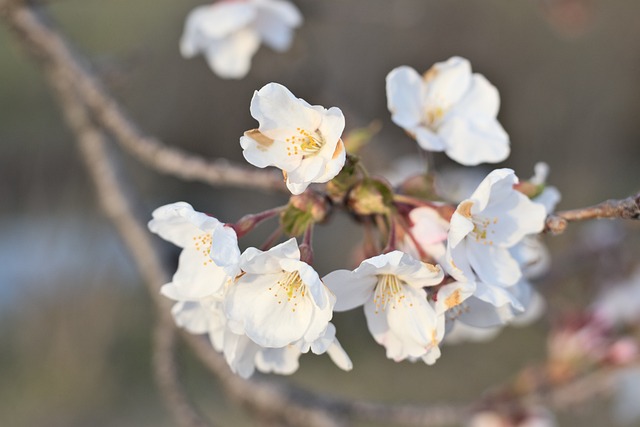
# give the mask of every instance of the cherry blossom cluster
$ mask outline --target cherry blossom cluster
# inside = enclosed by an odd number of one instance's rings
[[[328,354],[340,369],[351,370],[352,363],[336,338],[336,329],[331,322],[334,312],[363,307],[371,336],[386,349],[387,357],[396,361],[409,360],[433,364],[441,355],[442,342],[489,338],[507,323],[524,323],[538,316],[544,303],[528,281],[545,270],[549,258],[538,235],[543,231],[545,220],[560,198],[557,189],[545,185],[548,169],[544,163],[536,165],[534,177],[521,182],[512,169],[493,169],[468,195],[443,192],[433,171],[424,171],[393,186],[383,177],[372,176],[342,137],[346,121],[341,109],[308,104],[280,84],[270,83],[254,93],[249,110],[259,127],[245,132],[239,141],[246,161],[259,168],[277,167],[292,195],[287,205],[245,217],[234,223],[223,223],[181,201],[154,210],[149,229],[182,248],[178,269],[161,293],[176,302],[172,311],[177,324],[195,334],[208,334],[213,347],[223,354],[232,370],[245,378],[256,371],[286,374],[296,371],[302,353]],[[464,166],[505,160],[511,150],[508,136],[496,118],[499,106],[499,93],[482,75],[472,73],[468,60],[456,56],[435,65],[422,76],[406,65],[392,70],[387,77],[387,100],[392,120],[429,153],[441,151]],[[336,209],[346,210],[364,230],[359,267],[330,272],[322,277],[313,267],[313,227],[326,221]],[[238,240],[264,221],[278,217],[276,231],[261,248],[240,248]],[[289,239],[278,244],[284,234]]]

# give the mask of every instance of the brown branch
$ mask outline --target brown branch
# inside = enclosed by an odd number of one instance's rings
[[[554,234],[561,234],[566,228],[569,222],[584,221],[586,220],[607,218],[612,219],[640,219],[640,193],[621,200],[609,200],[590,207],[559,212],[549,215],[546,220],[546,230]]]
[[[176,176],[182,179],[199,181],[216,186],[232,186],[275,191],[286,191],[281,175],[270,170],[262,170],[247,166],[234,164],[225,159],[205,160],[201,157],[167,146],[157,139],[143,134],[127,116],[119,105],[102,87],[98,81],[91,73],[75,56],[66,41],[57,30],[47,24],[35,11],[16,0],[2,0],[0,4],[0,12],[25,45],[39,58],[57,69],[58,74],[72,84],[78,95],[101,125],[111,133],[124,149],[143,163],[160,172]]]
[[[97,189],[100,202],[104,211],[117,227],[131,251],[135,261],[147,283],[165,283],[167,275],[156,259],[145,256],[148,249],[145,244],[146,232],[137,227],[127,200],[119,189],[119,184],[113,168],[109,162],[104,135],[93,127],[84,109],[75,97],[73,90],[66,80],[50,68],[48,73],[51,84],[54,88],[67,122],[77,136],[79,148],[83,159]],[[175,344],[175,329],[168,310],[169,306],[168,301],[160,297],[156,288],[151,287],[151,293],[157,308],[157,322],[154,337],[154,372],[157,383],[164,399],[178,424],[185,427],[202,427],[206,425],[191,406],[182,389],[175,366],[174,354]]]

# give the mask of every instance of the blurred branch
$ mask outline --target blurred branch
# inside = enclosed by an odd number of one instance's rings
[[[168,276],[156,258],[147,255],[149,249],[145,243],[146,233],[135,220],[127,200],[122,191],[106,150],[107,141],[102,133],[93,127],[86,112],[75,96],[73,89],[53,68],[47,68],[48,74],[52,86],[55,90],[67,123],[76,135],[80,151],[97,190],[99,201],[104,211],[116,226],[128,246],[141,273],[147,283],[164,283]],[[154,287],[149,287],[157,309],[157,322],[153,342],[154,372],[157,384],[167,405],[178,424],[185,427],[202,427],[207,426],[192,408],[182,389],[175,366],[175,330],[169,311],[169,300],[163,299]]]
[[[601,219],[605,218],[614,219],[640,219],[640,192],[635,195],[621,200],[609,200],[590,207],[558,212],[548,216],[546,222],[546,229],[554,234],[561,234],[566,228],[569,222],[573,222],[594,219]]]
[[[157,139],[143,134],[117,103],[103,88],[99,82],[74,54],[66,41],[53,26],[44,23],[44,19],[35,11],[18,0],[0,0],[0,13],[13,30],[19,35],[18,39],[41,60],[55,67],[60,77],[72,84],[79,97],[99,123],[112,134],[124,149],[143,163],[160,172],[172,175],[185,180],[196,180],[216,186],[233,186],[265,190],[285,190],[282,175],[268,170],[260,170],[252,167],[236,165],[225,159],[206,161],[201,157],[167,146]]]

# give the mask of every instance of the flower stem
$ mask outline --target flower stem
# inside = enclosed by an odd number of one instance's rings
[[[283,229],[281,225],[280,225],[271,234],[260,247],[261,250],[265,251],[273,247],[274,242],[282,235],[283,231]]]
[[[236,231],[238,238],[242,237],[247,234],[251,231],[258,225],[262,222],[275,216],[280,214],[287,206],[278,207],[254,214],[250,214],[243,217],[238,221],[234,224],[229,225]]]
[[[396,221],[393,215],[390,214],[385,217],[389,225],[389,231],[388,235],[387,244],[385,248],[383,249],[382,253],[388,253],[396,249],[397,245]]]
[[[312,222],[306,229],[304,233],[303,240],[302,244],[299,245],[300,251],[300,260],[310,265],[313,263],[313,250],[312,245],[313,229],[314,227]]]

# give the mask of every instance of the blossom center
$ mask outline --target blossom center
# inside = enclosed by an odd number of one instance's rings
[[[214,263],[211,258],[212,236],[210,233],[206,233],[192,238],[196,251],[200,252],[204,258],[203,265],[206,266]]]
[[[403,292],[404,283],[395,275],[391,274],[383,274],[377,276],[378,279],[374,294],[374,303],[376,308],[375,313],[377,314],[380,310],[385,311],[390,304],[393,310],[403,303],[407,296]],[[414,305],[409,302],[410,307]]]
[[[292,312],[293,310],[295,313],[298,302],[298,297],[304,298],[307,292],[306,286],[302,280],[298,271],[291,272],[285,272],[276,283],[274,297],[278,298],[278,304],[282,304],[285,300],[289,303],[293,302]],[[269,290],[274,292],[274,287],[270,287]]]
[[[491,227],[499,222],[497,217],[491,218],[487,218],[478,216],[474,216],[469,219],[473,222],[474,227],[471,233],[475,239],[476,242],[481,244],[490,246],[494,243],[491,235],[496,232]]]
[[[318,130],[311,132],[301,128],[297,128],[297,133],[288,138],[285,139],[285,142],[290,143],[287,147],[287,154],[288,156],[301,154],[306,157],[311,157],[318,153],[326,142]]]
[[[425,113],[425,125],[429,128],[436,131],[439,127],[445,114],[446,114],[446,109],[439,105],[435,105],[426,108]]]

